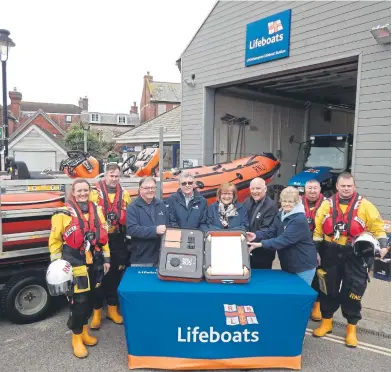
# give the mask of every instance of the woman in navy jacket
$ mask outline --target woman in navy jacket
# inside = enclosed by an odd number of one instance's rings
[[[280,199],[282,207],[281,212],[277,214],[272,225],[268,228],[262,229],[254,233],[248,231],[247,236],[249,241],[250,251],[259,247],[278,251],[279,258],[282,270],[287,272],[296,274],[306,281],[310,286],[315,274],[317,263],[317,253],[307,221],[304,208],[300,200],[298,190],[293,187],[288,187],[281,191]]]
[[[237,201],[237,190],[234,184],[230,183],[225,183],[220,186],[217,191],[217,201],[209,206],[207,214],[207,226],[208,230],[219,230],[223,229],[234,230],[240,230],[247,231],[249,227],[248,215],[245,206]]]

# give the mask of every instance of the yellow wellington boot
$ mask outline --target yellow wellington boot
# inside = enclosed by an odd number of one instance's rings
[[[112,306],[108,305],[107,308],[107,318],[112,320],[114,323],[119,324],[123,324],[123,317],[119,314],[117,306]]]
[[[330,319],[321,318],[321,326],[313,331],[313,336],[318,337],[323,337],[327,334],[332,332],[332,327],[333,329],[332,322],[333,322],[332,318]]]
[[[314,303],[311,315],[311,319],[314,321],[320,321],[322,318],[322,316],[320,308],[320,302],[318,301],[314,302]]]
[[[101,325],[102,311],[102,307],[101,309],[95,310],[94,308],[93,313],[92,319],[90,323],[90,328],[95,330],[100,329]]]
[[[348,324],[347,323],[346,332],[346,337],[345,341],[347,346],[353,348],[357,347],[358,343],[356,332],[356,325]]]
[[[88,351],[83,342],[82,338],[82,334],[72,334],[72,340],[73,354],[78,358],[84,358],[88,356]]]
[[[97,338],[92,336],[88,333],[88,325],[84,325],[83,327],[82,336],[82,340],[85,345],[90,346],[95,346],[98,342]]]

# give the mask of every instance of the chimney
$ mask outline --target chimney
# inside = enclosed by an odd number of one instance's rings
[[[153,76],[151,76],[149,71],[147,71],[147,73],[144,77],[144,79],[146,79],[150,81],[151,83],[153,80]]]
[[[22,97],[22,93],[18,92],[16,87],[15,86],[14,90],[9,92],[9,97],[11,101],[10,110],[13,116],[18,120],[19,120],[20,114],[20,109]]]
[[[81,108],[83,112],[84,111],[88,112],[88,99],[86,95],[84,98],[80,97],[79,99],[79,103],[78,104],[80,108]]]
[[[135,101],[132,107],[131,105],[131,108],[130,113],[138,114],[138,105],[137,107],[136,103]]]

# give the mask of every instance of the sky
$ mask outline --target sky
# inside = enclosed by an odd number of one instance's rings
[[[7,65],[7,91],[16,89],[23,94],[24,101],[78,104],[79,97],[87,96],[89,100],[89,111],[112,113],[128,113],[134,101],[140,106],[143,84],[143,77],[148,70],[156,81],[180,82],[181,75],[175,63],[191,40],[215,4],[216,0],[112,0],[108,1],[96,0],[70,0],[64,1],[30,0],[2,1],[0,28],[8,29],[16,47],[11,49]]]

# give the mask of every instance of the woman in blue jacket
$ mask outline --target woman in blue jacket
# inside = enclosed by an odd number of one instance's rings
[[[299,193],[297,189],[293,187],[288,187],[281,191],[280,199],[282,207],[281,212],[277,214],[272,225],[268,228],[262,229],[255,233],[249,232],[247,234],[250,251],[257,248],[262,247],[266,249],[277,250],[282,270],[299,276],[311,285],[316,270],[317,262],[317,253],[307,221],[304,208],[300,200]]]
[[[248,216],[247,211],[243,204],[239,203],[237,200],[237,190],[234,184],[230,183],[225,183],[220,186],[217,191],[217,201],[209,206],[207,213],[207,226],[208,230],[219,230],[223,229],[230,230],[240,230],[247,231],[249,228]]]

